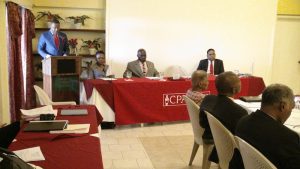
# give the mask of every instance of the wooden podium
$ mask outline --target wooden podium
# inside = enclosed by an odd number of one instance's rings
[[[77,104],[79,104],[79,97],[80,93],[79,84],[79,78],[81,70],[81,57],[75,56],[53,56],[49,58],[42,61],[43,75],[43,87],[45,91],[53,101],[76,101]]]

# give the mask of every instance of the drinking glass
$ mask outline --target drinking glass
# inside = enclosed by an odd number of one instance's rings
[[[159,72],[159,78],[160,80],[164,79],[164,72]]]
[[[126,78],[130,79],[132,76],[132,72],[128,71],[126,73]]]

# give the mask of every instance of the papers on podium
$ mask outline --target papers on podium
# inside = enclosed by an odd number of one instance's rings
[[[19,157],[26,162],[35,161],[40,161],[45,160],[45,158],[42,153],[40,147],[41,146],[36,146],[38,147],[34,147],[20,150],[14,151],[13,152]]]
[[[50,131],[51,134],[69,133],[82,134],[89,133],[90,124],[68,124],[67,128],[63,130],[60,130]]]

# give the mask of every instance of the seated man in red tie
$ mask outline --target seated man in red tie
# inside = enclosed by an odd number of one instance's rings
[[[219,59],[216,59],[215,49],[208,49],[207,54],[207,59],[205,59],[201,60],[197,69],[198,70],[203,70],[207,72],[208,74],[213,75],[217,75],[224,72],[224,70],[223,61]]]
[[[128,63],[127,66],[127,67],[123,75],[124,78],[126,78],[128,73],[127,72],[131,73],[132,75],[132,77],[139,77],[137,78],[144,77],[158,77],[159,75],[159,73],[155,68],[153,63],[149,61],[146,61],[146,53],[145,49],[139,49],[137,53],[138,60],[133,61]]]
[[[51,22],[51,26],[49,31],[42,33],[39,39],[38,45],[37,50],[38,48],[38,52],[43,58],[44,59],[48,58],[52,56],[67,56],[69,53],[69,47],[68,42],[67,35],[59,31],[60,29],[60,24],[58,20],[57,19],[53,19]]]

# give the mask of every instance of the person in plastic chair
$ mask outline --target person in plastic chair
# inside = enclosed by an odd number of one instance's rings
[[[197,104],[200,106],[200,105],[202,101],[206,95],[206,94],[210,94],[207,92],[208,93],[203,93],[203,91],[207,89],[208,85],[208,81],[207,74],[206,72],[201,70],[196,70],[198,71],[194,71],[191,78],[192,84],[192,88],[188,89],[186,96],[190,98],[192,100]]]
[[[38,53],[44,58],[42,59],[46,59],[52,56],[67,56],[69,53],[69,48],[67,35],[64,33],[59,31],[60,29],[60,23],[57,19],[53,19],[51,22],[51,26],[49,31],[42,33],[39,39],[37,49],[38,49]]]
[[[295,105],[293,91],[287,86],[280,84],[272,84],[266,88],[263,92],[262,97],[261,108],[248,116],[242,118],[239,122],[236,129],[236,135],[243,139],[254,147],[259,151],[279,169],[300,169],[300,143],[298,134],[282,124],[290,117],[291,112]]]
[[[230,132],[234,134],[238,121],[244,116],[248,115],[247,111],[243,108],[234,102],[233,99],[234,95],[240,92],[241,84],[240,80],[237,75],[232,72],[225,72],[217,76],[215,82],[216,87],[218,94],[217,96],[213,95],[207,95],[203,100],[200,106],[200,116],[199,114],[200,125],[205,129],[203,135],[202,134],[203,139],[213,139],[210,127],[208,121],[207,117],[204,111],[207,111],[217,118]],[[229,165],[229,169],[243,169],[244,167],[241,156],[238,150],[235,150],[232,158]],[[215,146],[210,156],[209,160],[213,162],[218,163],[218,157]]]
[[[203,70],[207,72],[209,74],[213,75],[217,75],[224,72],[223,60],[217,59],[216,58],[215,50],[213,49],[208,49],[207,52],[207,59],[205,59],[201,60],[198,66],[197,70]]]
[[[13,123],[12,123],[8,125],[2,124],[0,124],[0,147],[5,148],[7,149],[18,133],[20,129],[20,122],[18,121]]]
[[[146,77],[158,77],[159,75],[159,73],[154,66],[154,65],[152,62],[148,61],[146,61],[146,53],[145,49],[139,49],[137,53],[138,60],[133,61],[128,63],[125,72],[123,73],[123,77],[126,78],[127,72],[131,72],[132,73],[132,77],[139,77],[137,78]]]

